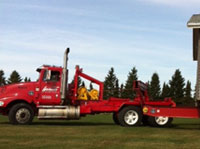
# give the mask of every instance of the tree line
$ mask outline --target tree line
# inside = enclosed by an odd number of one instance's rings
[[[0,86],[6,85],[9,84],[18,83],[24,81],[25,82],[29,82],[32,80],[30,78],[26,77],[23,79],[22,78],[18,72],[16,70],[12,71],[12,72],[9,77],[10,78],[6,79],[5,74],[3,70],[0,70]]]
[[[176,69],[170,80],[168,82],[164,82],[161,87],[158,73],[153,73],[150,81],[147,82],[148,88],[148,93],[151,101],[152,100],[162,100],[167,97],[172,97],[172,98],[176,103],[181,105],[182,104],[193,105],[194,103],[194,97],[191,92],[192,92],[191,83],[188,79],[186,82],[184,78],[182,75],[180,70]],[[116,75],[113,67],[111,67],[106,76],[104,82],[104,99],[107,99],[111,97],[122,98],[128,98],[133,99],[136,95],[134,91],[133,90],[133,82],[137,80],[138,80],[137,70],[136,67],[133,67],[128,74],[127,79],[125,83],[120,85],[119,80]],[[11,73],[8,79],[6,79],[5,75],[3,70],[0,70],[0,86],[8,84],[17,83],[24,81],[25,82],[29,82],[32,80],[28,77],[22,78],[19,73],[15,70]],[[85,86],[85,82],[78,78],[78,86]],[[93,88],[92,83],[90,85],[90,90]]]
[[[163,83],[162,88],[161,86],[158,73],[153,73],[150,81],[147,82],[148,90],[148,94],[150,98],[150,100],[158,101],[159,100],[164,100],[164,98],[171,97],[177,104],[178,105],[183,105],[185,104],[190,105],[194,105],[194,96],[192,96],[192,92],[191,83],[188,79],[186,82],[184,78],[182,75],[180,70],[178,69],[177,68],[169,81]],[[134,91],[133,90],[133,81],[139,80],[138,79],[137,72],[137,70],[134,66],[128,74],[125,84],[123,84],[119,85],[119,81],[115,73],[114,74],[114,69],[115,68],[111,67],[104,81],[104,99],[108,99],[110,97],[128,98],[133,99],[136,95]]]

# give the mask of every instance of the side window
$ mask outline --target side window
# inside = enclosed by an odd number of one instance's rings
[[[60,72],[56,71],[51,71],[51,75],[50,80],[53,81],[58,82],[60,79]]]
[[[43,81],[47,81],[58,82],[60,79],[60,73],[61,72],[57,71],[46,70],[44,73],[43,77]]]

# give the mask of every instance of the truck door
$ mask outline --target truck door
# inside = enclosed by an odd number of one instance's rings
[[[45,70],[42,81],[41,82],[41,88],[40,97],[39,99],[40,105],[48,105],[52,104],[57,105],[55,104],[59,105],[61,103],[60,94],[60,89],[61,81],[60,76],[61,78],[61,73],[59,71],[51,70]]]

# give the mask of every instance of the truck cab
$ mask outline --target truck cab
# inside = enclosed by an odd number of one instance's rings
[[[61,103],[60,93],[61,81],[62,68],[60,67],[50,66],[44,65],[36,70],[39,72],[39,79],[35,82],[28,82],[13,84],[4,86],[0,88],[0,109],[5,108],[11,106],[17,102],[22,102],[29,103],[37,105],[60,105]]]
[[[57,67],[53,66],[44,65],[36,70],[40,73],[38,83],[38,87],[35,88],[35,91],[37,95],[36,102],[37,105],[59,105],[61,104],[61,100],[60,91],[61,85],[62,69],[61,67]]]

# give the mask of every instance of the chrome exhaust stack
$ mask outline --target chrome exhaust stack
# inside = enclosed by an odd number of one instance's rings
[[[62,77],[61,84],[60,95],[61,93],[61,98],[63,101],[66,100],[66,93],[67,89],[68,77],[67,62],[68,64],[68,54],[70,51],[70,50],[68,47],[65,51],[64,55],[63,66]]]

